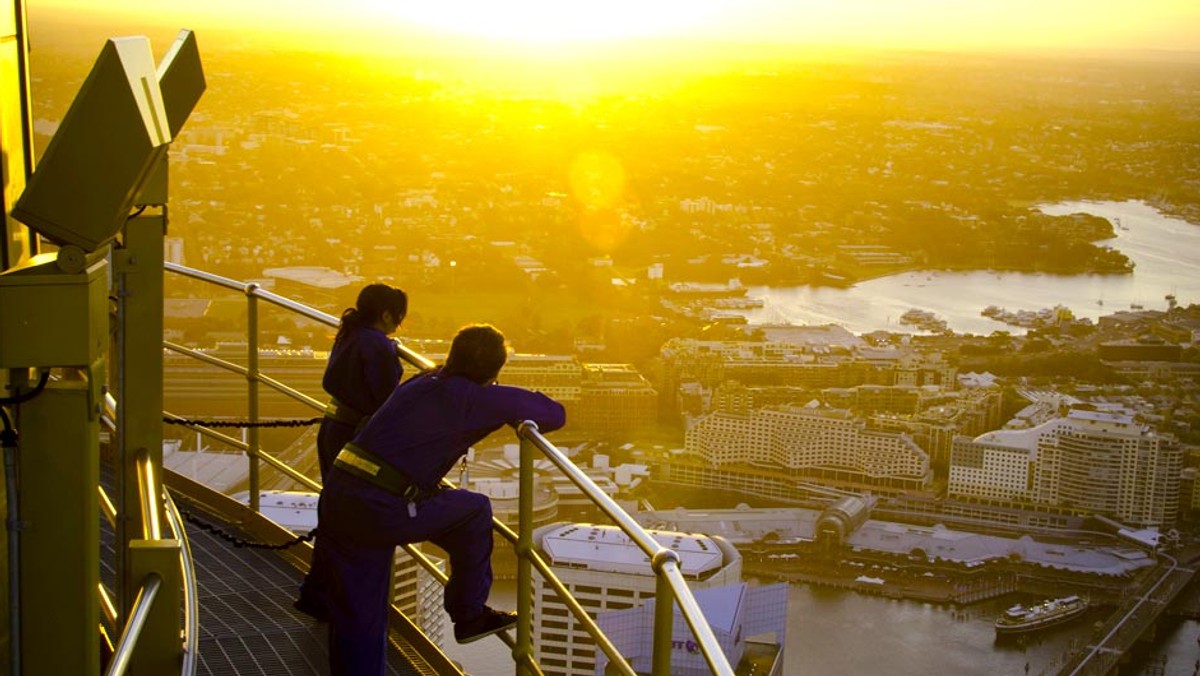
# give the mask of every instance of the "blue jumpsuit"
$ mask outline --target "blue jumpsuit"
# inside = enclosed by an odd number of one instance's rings
[[[545,395],[520,388],[498,385],[483,386],[463,377],[432,372],[416,376],[398,387],[352,442],[394,466],[430,495],[416,503],[416,517],[410,516],[407,500],[335,465],[326,484],[320,506],[320,538],[332,567],[330,645],[331,672],[336,676],[377,676],[385,672],[391,565],[394,549],[401,544],[429,541],[444,549],[450,557],[450,577],[444,592],[444,606],[453,622],[469,621],[482,614],[492,582],[492,513],[489,497],[463,489],[436,491],[439,483],[471,446],[505,424],[534,420],[542,431],[558,430],[566,421],[563,407]]]
[[[346,408],[360,414],[364,420],[376,411],[393,391],[402,377],[402,368],[397,357],[395,345],[385,333],[374,327],[365,326],[351,330],[333,346],[323,378],[323,389]],[[333,459],[345,444],[352,439],[359,426],[347,419],[340,420],[327,416],[322,420],[318,433],[317,448],[319,465],[323,484],[328,480]],[[319,536],[312,555],[310,571],[300,587],[300,602],[319,612],[326,609],[330,575],[323,545]]]
[[[402,370],[393,341],[381,331],[372,327],[362,327],[351,331],[333,346],[322,381],[324,390],[343,405],[365,417],[372,415],[392,393],[402,376]],[[323,483],[327,478],[333,459],[345,444],[352,439],[357,430],[356,425],[327,417],[322,420],[318,435],[318,459]]]

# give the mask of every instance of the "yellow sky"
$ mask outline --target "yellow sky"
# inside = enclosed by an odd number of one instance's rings
[[[320,26],[351,36],[357,30],[416,28],[535,44],[548,41],[656,36],[714,38],[738,42],[770,42],[807,47],[833,46],[967,50],[1048,48],[1200,50],[1200,0],[816,0],[168,0],[108,0],[100,6],[136,11],[184,25],[218,23],[250,27],[266,25],[286,29]],[[96,0],[27,0],[30,11],[65,6],[97,8]]]

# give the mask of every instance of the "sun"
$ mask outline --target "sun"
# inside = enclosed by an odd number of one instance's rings
[[[359,4],[374,12],[385,13],[398,19],[438,31],[497,39],[531,42],[554,42],[588,40],[604,40],[677,34],[712,20],[721,10],[736,5],[736,0],[441,0],[434,2],[399,3],[392,0],[360,0]]]

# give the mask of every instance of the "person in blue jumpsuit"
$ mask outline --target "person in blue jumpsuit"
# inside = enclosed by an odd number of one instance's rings
[[[337,455],[320,503],[320,540],[327,548],[333,574],[329,646],[331,671],[335,676],[377,676],[385,672],[391,564],[396,546],[428,540],[448,552],[451,572],[444,593],[444,606],[454,624],[455,640],[465,644],[509,627],[517,620],[514,613],[497,611],[486,605],[492,581],[492,510],[488,496],[462,489],[440,490],[440,481],[474,444],[502,426],[532,419],[544,433],[566,424],[563,406],[541,393],[495,383],[508,354],[503,335],[492,326],[483,324],[464,327],[454,338],[444,366],[401,383],[355,437]]]
[[[332,397],[318,431],[317,450],[322,483],[326,482],[335,456],[388,397],[402,378],[402,368],[390,335],[396,332],[407,314],[408,298],[403,290],[384,284],[376,283],[365,286],[358,295],[355,306],[343,312],[323,377],[323,388]],[[319,619],[328,619],[327,599],[328,571],[318,531],[309,574],[301,585],[299,597],[294,604],[297,609]]]

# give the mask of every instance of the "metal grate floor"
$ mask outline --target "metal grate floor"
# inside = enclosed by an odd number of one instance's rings
[[[202,676],[324,676],[328,674],[327,627],[291,607],[303,575],[271,550],[237,548],[215,535],[188,523],[187,529],[195,565],[199,599],[199,639],[197,673]],[[114,535],[107,522],[101,518],[101,578],[111,589],[115,578],[112,566]],[[394,676],[420,676],[423,672],[414,667],[398,646],[405,641],[393,637],[389,657],[389,675]],[[244,538],[243,533],[230,533]]]
[[[200,603],[200,625],[198,674],[215,676],[260,674],[264,676],[328,675],[327,626],[292,608],[302,575],[270,550],[237,548],[212,534],[188,524],[188,532],[195,564]],[[408,676],[420,673],[394,648],[389,655],[389,675]]]

